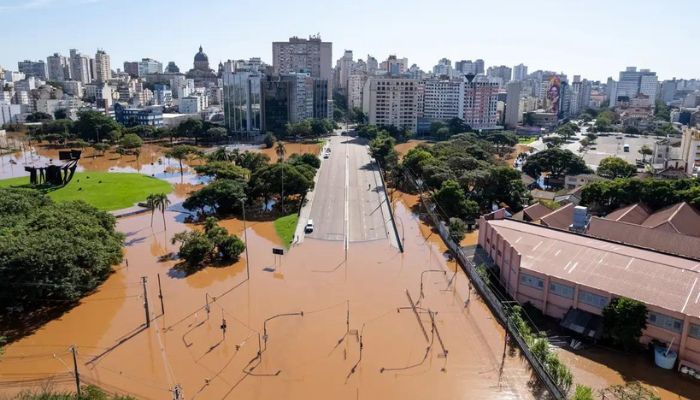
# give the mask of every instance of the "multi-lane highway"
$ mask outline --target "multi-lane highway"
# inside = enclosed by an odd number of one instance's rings
[[[326,154],[326,148],[330,149],[329,158],[323,158],[314,192],[309,197],[310,202],[301,215],[300,226],[310,219],[314,222],[314,231],[305,237],[327,240],[343,240],[349,242],[383,239],[389,238],[395,246],[396,240],[391,224],[390,216],[382,183],[376,163],[371,159],[366,141],[359,138],[344,136],[331,136],[321,153]]]

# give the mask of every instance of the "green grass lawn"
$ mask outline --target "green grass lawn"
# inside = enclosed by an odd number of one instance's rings
[[[528,144],[533,142],[538,139],[537,138],[536,136],[518,136],[518,142],[521,144]]]
[[[56,189],[38,187],[44,191],[55,201],[83,200],[101,210],[108,211],[131,207],[138,202],[145,200],[149,194],[158,193],[170,193],[172,189],[171,183],[141,174],[132,173],[82,172],[77,172],[70,183],[64,187]],[[0,180],[0,187],[29,187],[29,176]]]
[[[283,244],[288,248],[294,238],[296,228],[298,221],[298,214],[292,214],[276,219],[274,222],[274,226],[277,233]]]

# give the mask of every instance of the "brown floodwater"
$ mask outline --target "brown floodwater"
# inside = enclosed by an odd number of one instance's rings
[[[56,388],[70,388],[72,363],[68,347],[76,344],[81,378],[113,391],[151,399],[172,398],[170,390],[178,383],[188,399],[254,398],[259,399],[369,399],[384,398],[441,399],[536,399],[529,387],[530,371],[523,359],[504,350],[504,332],[484,304],[469,290],[465,275],[444,257],[439,239],[401,202],[396,202],[396,217],[402,220],[406,252],[402,255],[385,240],[350,244],[346,261],[342,243],[309,239],[277,258],[270,251],[280,245],[270,222],[247,222],[250,280],[245,258],[231,266],[207,268],[187,276],[166,256],[177,249],[169,242],[174,233],[190,229],[176,212],[166,212],[167,232],[158,217],[152,229],[148,213],[119,219],[118,229],[127,235],[125,253],[128,263],[116,267],[116,272],[93,294],[59,318],[48,323],[34,333],[9,345],[0,363],[0,393],[11,394],[23,388],[39,388],[52,378]],[[145,329],[142,280],[146,276],[151,326]],[[221,223],[232,232],[242,236],[242,221],[228,220]],[[158,296],[158,274],[163,292],[164,315]],[[406,290],[418,307],[416,315],[411,309]],[[226,335],[221,332],[222,319],[226,320]],[[257,358],[260,337],[262,359]],[[445,358],[440,341],[448,352]]]
[[[120,155],[112,149],[104,154],[97,153],[91,148],[84,149],[76,171],[99,171],[140,173],[175,183],[187,182],[192,183],[198,183],[202,182],[191,167],[203,163],[203,159],[193,158],[183,162],[183,176],[181,177],[179,164],[177,160],[165,157],[166,148],[157,144],[147,144],[142,146],[139,158],[132,154]],[[0,156],[0,179],[23,176],[28,176],[28,172],[24,171],[24,166],[43,166],[51,164],[61,165],[63,163],[57,159],[59,151],[66,149],[48,145],[34,145],[30,147],[24,141],[22,150],[13,153]]]
[[[285,159],[289,158],[293,154],[305,154],[303,153],[319,154],[321,148],[321,144],[315,143],[291,142],[281,141],[285,146]],[[271,148],[266,148],[262,147],[258,149],[250,149],[253,151],[258,151],[263,153],[269,156],[272,161],[276,161],[278,158],[276,151],[276,147],[274,146]]]

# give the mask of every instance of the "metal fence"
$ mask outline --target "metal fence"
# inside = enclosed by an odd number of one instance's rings
[[[547,372],[545,368],[530,350],[524,339],[509,318],[505,306],[497,297],[492,290],[477,272],[476,267],[472,261],[468,259],[459,246],[450,238],[448,228],[434,210],[435,206],[432,201],[421,194],[419,197],[423,208],[429,217],[432,224],[436,229],[452,255],[458,262],[481,297],[498,320],[505,328],[510,336],[515,342],[535,373],[553,398],[560,400],[566,399],[566,395]],[[416,190],[420,190],[419,184],[406,173],[406,181],[412,184]]]
[[[394,231],[395,236],[400,252],[404,252],[403,244],[397,228],[393,211],[392,203],[389,197],[388,192],[388,188],[386,185],[384,178],[384,172],[379,162],[375,160],[378,168],[381,181],[384,190],[383,191],[385,195],[385,200],[387,204],[389,211],[391,223]]]

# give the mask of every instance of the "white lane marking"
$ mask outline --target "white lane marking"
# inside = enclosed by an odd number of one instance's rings
[[[681,312],[684,312],[690,298],[693,292],[698,280],[697,276],[694,281],[690,291],[682,308]]]
[[[345,164],[345,194],[344,209],[345,233],[345,243],[344,243],[346,255],[348,250],[349,244],[349,210],[348,199],[349,177],[349,170],[348,163],[349,165],[348,147],[346,142],[344,142],[345,146],[345,157],[346,155]]]

